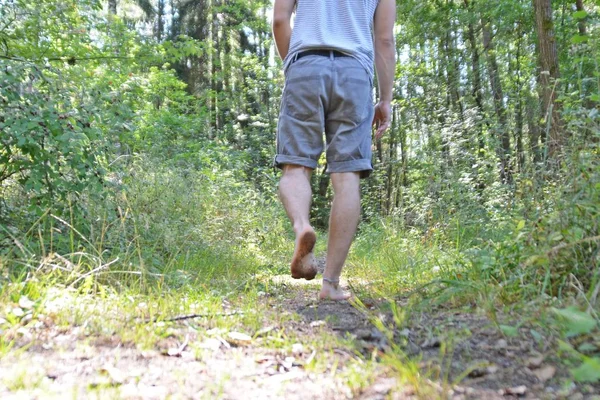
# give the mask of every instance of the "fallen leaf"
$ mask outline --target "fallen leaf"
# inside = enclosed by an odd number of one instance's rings
[[[226,340],[230,343],[239,346],[243,345],[247,345],[251,343],[252,339],[249,335],[233,331],[235,332],[230,332],[227,334],[227,338]]]
[[[541,383],[545,382],[550,379],[554,376],[556,372],[556,368],[552,366],[548,365],[533,371],[533,372]]]
[[[266,336],[269,333],[275,329],[275,326],[271,326],[263,328],[256,332],[255,336],[258,337]]]

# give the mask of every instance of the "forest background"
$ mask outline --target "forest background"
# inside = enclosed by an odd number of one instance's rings
[[[7,302],[41,297],[52,287],[69,287],[86,293],[167,290],[206,290],[218,297],[222,286],[270,274],[286,273],[293,244],[290,227],[277,200],[278,173],[272,167],[274,140],[284,78],[270,30],[271,1],[260,0],[60,0],[0,0],[0,291]],[[397,3],[396,49],[397,57],[392,126],[382,140],[374,143],[374,175],[362,185],[363,219],[349,261],[348,275],[365,276],[371,284],[368,291],[389,300],[411,292],[441,304],[481,306],[492,314],[501,307],[555,308],[553,332],[565,339],[597,332],[600,284],[600,146],[600,7],[592,0],[408,0]],[[575,379],[600,380],[600,344],[589,339],[585,348],[570,347]],[[316,228],[325,233],[332,192],[322,161],[313,176],[314,203],[311,218]],[[24,323],[0,313],[3,329]],[[584,322],[575,335],[566,328],[575,321]]]

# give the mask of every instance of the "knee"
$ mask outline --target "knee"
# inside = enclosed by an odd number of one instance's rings
[[[286,164],[283,167],[282,179],[284,177],[293,177],[297,178],[304,177],[310,180],[311,175],[313,170],[307,167],[298,165]]]
[[[345,172],[343,173],[332,173],[331,176],[332,185],[335,193],[336,192],[348,190],[354,191],[355,190],[359,190],[360,186],[360,174],[357,172]]]

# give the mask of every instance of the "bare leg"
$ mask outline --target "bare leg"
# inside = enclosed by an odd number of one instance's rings
[[[349,298],[350,294],[343,292],[338,284],[339,278],[357,228],[360,214],[360,188],[359,184],[360,178],[359,173],[332,173],[331,178],[334,191],[334,198],[331,211],[329,227],[329,235],[326,264],[325,270],[323,274],[324,279],[322,288],[319,295],[320,299],[344,300]]]
[[[303,278],[310,280],[316,276],[317,271],[316,262],[314,257],[313,250],[316,240],[316,235],[309,221],[309,214],[312,194],[310,184],[311,169],[305,167],[294,165],[285,165],[283,169],[283,174],[279,183],[279,195],[282,202],[293,227],[296,237],[295,248],[291,263],[291,271],[292,277],[296,279]]]

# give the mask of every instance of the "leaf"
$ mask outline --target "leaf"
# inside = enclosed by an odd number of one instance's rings
[[[570,38],[571,42],[571,43],[576,44],[587,42],[588,38],[587,36],[581,35],[576,35]]]
[[[248,335],[238,332],[230,332],[227,334],[227,338],[226,340],[232,344],[240,346],[249,344],[252,342],[252,338]]]
[[[575,336],[581,334],[585,334],[589,333],[596,327],[597,323],[595,319],[592,316],[573,307],[571,307],[564,309],[558,309],[554,308],[551,310],[562,318],[567,323],[563,326],[567,328],[567,337]]]
[[[586,358],[582,364],[577,368],[571,369],[574,379],[579,382],[595,382],[600,381],[600,358]]]
[[[573,13],[573,17],[576,19],[583,19],[587,17],[588,15],[588,14],[585,10],[581,10]]]
[[[504,335],[508,336],[509,337],[517,337],[518,335],[518,329],[515,327],[504,325],[499,325],[500,328]]]
[[[525,226],[525,220],[520,220],[517,225],[517,231],[518,231],[522,230]]]

